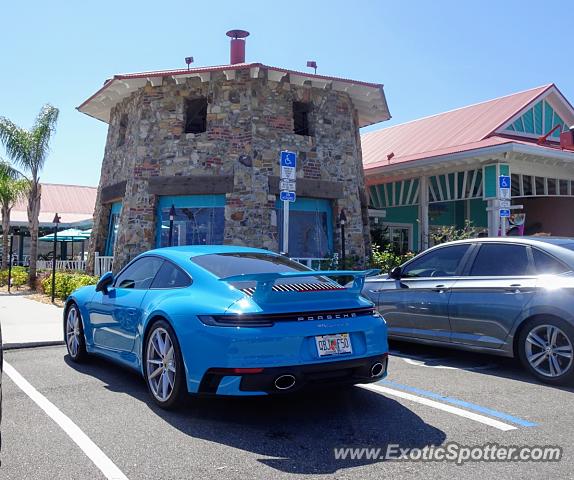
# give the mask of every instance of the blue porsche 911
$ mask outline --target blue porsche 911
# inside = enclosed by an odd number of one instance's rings
[[[103,275],[97,285],[80,288],[69,296],[64,311],[64,334],[69,355],[73,361],[81,361],[90,353],[101,355],[142,372],[155,403],[165,408],[173,407],[189,393],[245,396],[292,392],[307,386],[366,383],[380,380],[387,374],[387,326],[371,302],[360,296],[365,276],[378,271],[314,271],[284,257],[265,250],[230,246],[184,246],[152,250],[138,256],[115,276],[110,272]],[[345,288],[329,278],[343,275],[355,277],[352,286]]]

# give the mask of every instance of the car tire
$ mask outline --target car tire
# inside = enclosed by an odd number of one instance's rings
[[[521,330],[518,339],[518,352],[521,362],[529,372],[542,382],[554,385],[574,384],[574,328],[566,322],[558,318],[548,317],[533,319],[527,322]]]
[[[182,404],[187,395],[185,369],[178,341],[174,331],[168,322],[164,320],[159,320],[153,323],[146,338],[143,359],[143,369],[147,387],[155,403],[163,409],[175,409]]]
[[[63,323],[64,333],[64,339],[67,348],[68,354],[72,361],[79,363],[85,361],[88,355],[86,349],[86,345],[81,314],[77,305],[73,302],[67,307]]]

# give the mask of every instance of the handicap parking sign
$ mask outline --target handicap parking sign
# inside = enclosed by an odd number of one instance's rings
[[[504,189],[502,188],[507,188],[507,189],[511,188],[511,177],[507,175],[500,175],[499,178],[499,188]]]
[[[289,151],[281,151],[280,154],[280,165],[283,167],[289,167],[296,168],[297,159],[297,155],[295,152]]]

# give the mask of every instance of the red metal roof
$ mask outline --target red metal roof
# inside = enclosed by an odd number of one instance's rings
[[[93,216],[97,193],[97,188],[84,186],[42,183],[41,188],[41,199],[40,224],[52,224],[55,213],[58,213],[61,218],[61,223],[65,224],[81,222],[91,220]],[[23,199],[14,206],[11,213],[11,223],[27,223],[27,200]]]
[[[361,135],[363,163],[366,172],[373,168],[442,155],[513,142],[520,141],[499,136],[493,136],[495,131],[525,107],[555,86],[550,84],[536,88],[416,120]],[[392,153],[394,154],[390,160],[386,156]]]

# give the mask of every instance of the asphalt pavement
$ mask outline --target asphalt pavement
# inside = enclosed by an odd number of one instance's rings
[[[574,422],[574,389],[550,387],[533,381],[514,360],[406,344],[393,344],[389,378],[368,389],[360,387],[273,398],[192,398],[177,412],[164,412],[151,402],[142,379],[136,374],[97,357],[80,366],[70,362],[61,346],[6,351],[5,361],[92,442],[123,476],[118,478],[167,480],[172,479],[296,478],[313,475],[329,478],[374,478],[572,478],[574,469],[571,426]],[[74,439],[25,392],[6,374],[4,382],[3,445],[1,479],[89,479],[107,478]],[[521,446],[559,445],[564,449],[562,461],[551,463],[511,462],[454,464],[445,462],[335,459],[335,447],[385,447],[396,444],[402,448],[446,445],[452,442],[470,446],[493,443]]]

